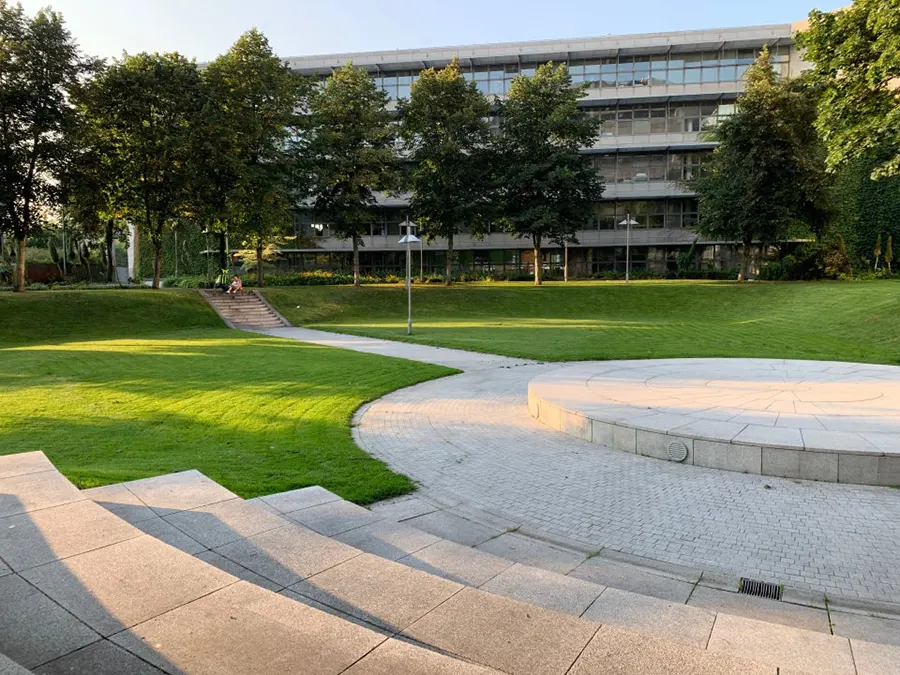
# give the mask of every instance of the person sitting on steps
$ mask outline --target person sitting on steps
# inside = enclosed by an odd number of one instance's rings
[[[225,292],[228,294],[235,294],[242,291],[243,286],[240,278],[236,275],[234,275],[231,283]]]

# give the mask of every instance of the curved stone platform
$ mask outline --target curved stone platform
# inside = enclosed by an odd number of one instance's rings
[[[580,363],[543,374],[528,382],[528,407],[531,415],[550,427],[573,436],[622,451],[705,467],[772,476],[869,485],[900,485],[900,367],[850,363],[759,359],[667,359]]]

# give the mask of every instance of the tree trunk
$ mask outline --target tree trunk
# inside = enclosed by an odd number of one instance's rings
[[[161,233],[153,238],[154,250],[154,264],[152,288],[155,289],[160,289],[162,258],[162,238]]]
[[[743,243],[741,251],[741,266],[737,281],[744,281],[749,277],[750,254],[750,243]]]
[[[358,236],[354,234],[353,237],[353,270],[354,286],[359,287],[361,284],[359,255],[359,240]]]
[[[24,234],[20,236],[17,233],[16,238],[17,245],[14,284],[14,291],[19,292],[24,292],[26,280],[26,260],[27,238]]]
[[[445,264],[445,274],[444,285],[447,286],[451,285],[452,281],[453,241],[453,234],[452,232],[448,234],[447,241],[447,250]]]
[[[219,267],[220,271],[228,266],[226,258],[226,236],[224,231],[218,232],[219,244]]]
[[[107,263],[107,283],[112,283],[114,278],[115,270],[114,240],[113,223],[113,219],[108,219],[106,225],[105,239]]]
[[[536,238],[533,240],[534,246],[534,285],[538,286],[542,284],[542,255],[540,238]]]
[[[260,241],[256,247],[256,253],[257,265],[256,274],[258,287],[264,287],[263,254],[263,247]]]

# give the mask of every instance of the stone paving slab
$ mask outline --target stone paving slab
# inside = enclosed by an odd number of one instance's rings
[[[831,611],[829,615],[833,626],[834,634],[858,640],[891,645],[900,647],[900,619],[890,619],[845,612]]]
[[[402,389],[368,405],[357,417],[354,437],[362,449],[418,482],[428,495],[441,494],[451,501],[521,520],[528,531],[582,542],[586,550],[615,551],[738,578],[748,577],[785,584],[786,588],[828,594],[829,598],[900,603],[900,587],[896,579],[896,562],[900,557],[900,504],[894,490],[866,486],[814,483],[707,469],[621,453],[553,431],[529,415],[526,402],[528,381],[559,366],[531,366],[467,373]],[[669,598],[688,596],[680,590]],[[597,577],[596,583],[615,585]]]
[[[225,557],[211,550],[207,550],[196,554],[195,557],[237,578],[249,582],[266,589],[276,592],[281,591],[283,586],[261,576]]]
[[[607,626],[603,626],[587,646],[567,675],[773,675],[777,675],[778,668],[724,655],[718,654]]]
[[[143,536],[23,572],[22,576],[67,610],[103,635],[108,636],[235,582],[233,577],[149,536]]]
[[[823,633],[830,633],[828,613],[824,609],[820,609],[704,587],[698,585],[691,595],[687,605],[711,611],[721,612],[753,619],[796,627]],[[850,637],[857,637],[844,633],[838,633]]]
[[[193,675],[253,675],[259,672],[262,663],[266,672],[289,675],[296,674],[338,675],[384,640],[384,636],[310,608],[284,597],[240,581],[231,586],[173,610],[114,636],[113,641],[173,675],[187,671]]]
[[[231,542],[269,530],[284,526],[285,522],[282,518],[242,499],[238,498],[164,516],[165,520],[207,548],[215,548]]]
[[[544,608],[580,617],[605,589],[605,587],[550,571],[517,563],[479,587],[483,590]]]
[[[32,675],[32,671],[28,670],[1,654],[0,655],[0,675]]]
[[[373,624],[399,632],[462,589],[460,584],[369,554],[365,553],[289,587],[293,591]]]
[[[430,650],[415,647],[404,641],[395,639],[386,641],[344,673],[347,675],[501,675],[498,671],[475,664],[464,662]]]
[[[215,552],[225,557],[282,587],[287,587],[315,574],[361,554],[358,550],[327,538],[299,525],[289,524],[282,528],[269,531],[219,547]]]
[[[403,564],[445,578],[472,586],[480,586],[514,564],[513,562],[448,540],[443,540],[419,550],[399,560]]]
[[[196,470],[192,470],[170,474],[128,482],[123,484],[144,503],[150,507],[160,516],[168,515],[177,511],[188,510],[218,502],[236,499],[236,495]]]
[[[141,532],[91,501],[85,500],[0,519],[0,557],[16,572],[140,536]]]
[[[33,668],[98,640],[100,636],[18,575],[10,575],[0,578],[0,651],[26,668]]]
[[[426,547],[441,541],[439,537],[402,524],[386,521],[380,521],[334,536],[334,539],[365,552],[391,560],[397,560]]]
[[[334,501],[341,500],[339,496],[319,486],[313,486],[275,494],[261,497],[259,499],[280,512],[286,513]]]
[[[412,638],[459,656],[513,675],[563,675],[572,664],[599,628],[598,624],[469,588],[465,588],[408,628],[404,633]]]
[[[649,596],[608,587],[587,610],[584,614],[584,618],[602,623],[611,623],[619,627],[638,631],[681,644],[702,648],[706,646],[717,615],[713,612],[662,600]]]
[[[856,671],[849,639],[725,614],[718,614],[707,649],[743,657],[782,668],[811,673],[827,673],[835,675],[854,675]]]
[[[115,484],[82,490],[81,494],[88,499],[92,500],[112,513],[125,521],[133,524],[141,521],[160,517],[149,507],[145,504],[123,484]]]
[[[563,549],[514,533],[507,533],[489,540],[477,546],[477,549],[526,565],[531,565],[563,574],[567,574],[584,562],[587,556],[582,553]]]
[[[858,675],[900,675],[900,647],[889,647],[859,640],[851,640],[853,655]]]
[[[655,573],[627,564],[613,561],[599,556],[595,556],[587,560],[571,572],[571,576],[598,584],[645,595],[677,603],[686,603],[691,594],[694,584]]]
[[[502,530],[489,527],[446,511],[437,511],[406,520],[406,524],[445,539],[468,546],[476,546],[502,534]]]
[[[271,336],[350,350],[424,362],[465,371],[487,370],[533,364],[534,361],[439,347],[434,347],[412,343],[379,339],[301,328],[290,327],[256,331]]]
[[[397,499],[387,500],[374,504],[370,507],[373,512],[387,519],[399,522],[439,510],[439,507],[416,497],[406,497]]]
[[[287,517],[325,536],[332,536],[358,528],[380,520],[380,516],[358,505],[341,500],[342,501],[334,501],[286,513]]]
[[[160,671],[156,668],[111,642],[102,640],[44,665],[35,670],[35,675],[159,675]]]
[[[42,471],[22,474],[0,479],[0,518],[83,500],[82,495],[68,480],[55,471]]]
[[[0,479],[35,473],[43,471],[54,470],[55,468],[43,452],[37,451],[20,453],[12,455],[6,455],[0,456]]]
[[[158,516],[152,518],[139,521],[133,524],[139,530],[171,546],[191,555],[194,555],[207,549],[204,545],[189,536],[164,519]]]

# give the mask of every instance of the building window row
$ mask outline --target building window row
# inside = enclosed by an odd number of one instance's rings
[[[630,218],[633,223],[631,229],[668,229],[691,228],[698,223],[698,201],[694,198],[670,198],[651,200],[609,200],[595,204],[593,225],[599,230],[625,230],[627,226],[621,224]]]
[[[665,102],[649,104],[627,104],[584,107],[585,113],[599,118],[601,122],[600,137],[614,137],[625,138],[642,135],[681,133],[696,133],[703,129],[716,124],[719,120],[733,113],[734,109],[734,101],[678,102]]]
[[[595,168],[607,184],[630,184],[676,182],[687,181],[693,179],[705,153],[701,152],[635,153],[617,152],[592,155],[592,161]]]
[[[588,60],[569,60],[568,65],[574,84],[587,84],[590,89],[619,88],[727,82],[738,82],[759,54],[759,49],[744,49],[703,52],[611,57]],[[461,68],[466,79],[473,81],[484,94],[501,96],[507,93],[513,79],[518,75],[533,76],[538,64],[537,63],[468,66],[461,63]],[[409,98],[411,85],[419,76],[418,70],[373,73],[374,82],[393,99]],[[786,45],[770,49],[774,67],[778,75],[789,76],[790,46]]]

